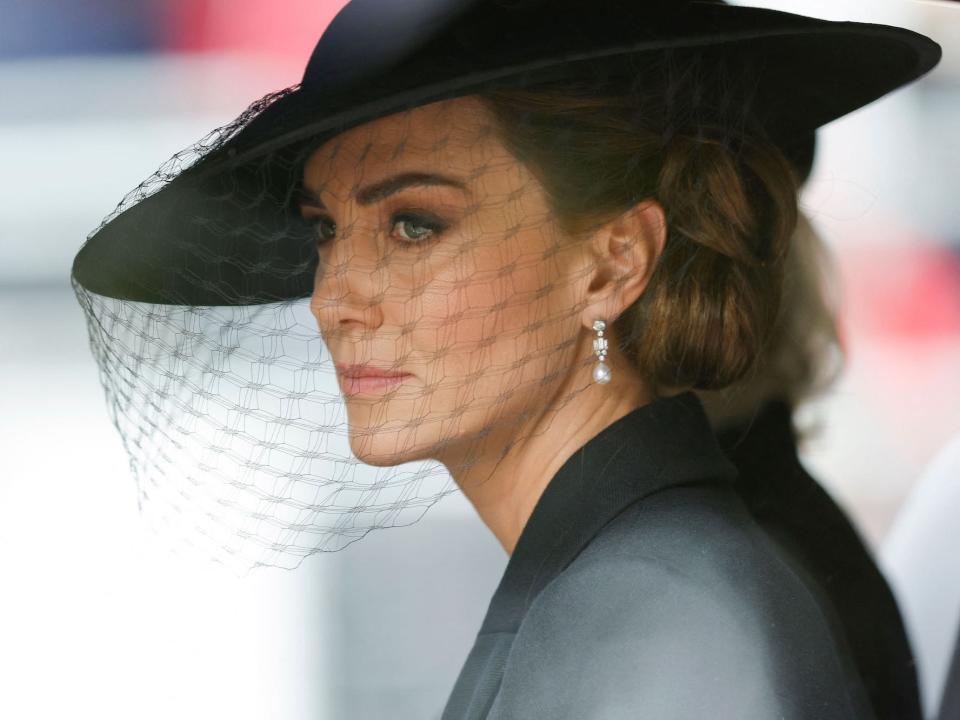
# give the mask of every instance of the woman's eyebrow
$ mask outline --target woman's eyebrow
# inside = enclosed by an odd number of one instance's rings
[[[406,172],[385,179],[364,187],[355,193],[358,203],[364,206],[370,205],[406,188],[414,186],[449,186],[459,189],[467,195],[471,194],[465,183],[459,179],[435,173]],[[326,209],[318,195],[301,184],[297,189],[296,199],[298,205],[311,207],[319,209]]]
[[[434,173],[408,172],[390,177],[360,189],[356,194],[357,201],[362,205],[368,205],[381,200],[403,189],[413,186],[435,186],[444,185],[454,187],[469,195],[469,191],[464,183],[458,179]]]

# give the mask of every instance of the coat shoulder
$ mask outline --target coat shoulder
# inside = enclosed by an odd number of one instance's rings
[[[831,629],[823,602],[794,564],[752,519],[734,492],[725,487],[693,486],[667,489],[627,509],[610,522],[534,600],[517,634],[491,718],[523,717],[686,718],[718,717],[744,720],[778,718],[871,718],[857,676],[852,676]]]

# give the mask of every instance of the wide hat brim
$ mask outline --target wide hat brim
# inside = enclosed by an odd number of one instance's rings
[[[691,52],[720,51],[759,66],[754,106],[770,136],[785,145],[802,142],[818,128],[865,105],[924,75],[938,63],[942,50],[932,39],[902,28],[874,24],[826,21],[781,12],[708,2],[674,3],[669,11],[635,2],[558,0],[538,9],[536,2],[435,2],[422,16],[388,10],[395,0],[353,0],[336,18],[317,45],[300,86],[279,97],[186,170],[109,219],[90,235],[73,262],[72,279],[78,289],[114,298],[160,304],[221,306],[274,302],[307,297],[311,292],[315,268],[314,247],[292,232],[282,196],[263,202],[272,173],[291,178],[283,149],[331,136],[356,125],[405,109],[503,84],[561,77],[580,64],[608,68],[611,74],[628,72],[642,56],[666,51]],[[372,42],[387,36],[393,44]]]

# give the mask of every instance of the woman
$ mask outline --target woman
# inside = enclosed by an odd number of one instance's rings
[[[787,255],[781,319],[751,375],[728,388],[698,393],[723,450],[739,471],[734,485],[757,521],[812,575],[827,594],[877,718],[922,718],[916,663],[896,600],[871,551],[846,513],[808,472],[799,458],[798,447],[809,431],[795,428],[794,409],[823,391],[838,378],[843,359],[833,303],[828,296],[828,251],[808,220],[801,214]]]
[[[724,388],[747,374],[776,324],[784,258],[796,218],[796,177],[779,147],[925,73],[939,58],[936,45],[902,29],[835,23],[713,3],[551,2],[422,3],[416,15],[385,1],[353,0],[319,41],[300,87],[269,99],[201,149],[199,160],[151,194],[138,193],[94,233],[75,261],[74,276],[118,421],[146,495],[164,492],[179,472],[190,476],[176,508],[205,507],[203,532],[228,554],[254,543],[276,554],[338,549],[373,528],[399,524],[444,494],[424,492],[424,474],[401,471],[411,463],[441,462],[511,558],[444,711],[444,718],[867,718],[873,713],[823,588],[752,517],[731,486],[737,471],[724,457],[693,389]],[[305,297],[345,400],[345,422],[326,399],[316,372],[325,362],[290,315],[291,301]],[[208,307],[281,303],[271,324],[258,315],[220,321]],[[206,503],[211,478],[224,480],[235,494]],[[335,441],[344,424],[351,457],[341,457]],[[225,506],[239,527],[232,537],[217,511]],[[384,473],[360,478],[356,461]],[[272,480],[268,489],[249,481],[252,472]]]

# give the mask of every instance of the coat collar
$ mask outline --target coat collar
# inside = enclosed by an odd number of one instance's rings
[[[490,604],[479,634],[517,631],[529,606],[543,588],[567,566],[605,525],[629,505],[662,488],[696,482],[730,482],[737,476],[736,468],[726,459],[715,438],[699,398],[690,390],[678,395],[663,397],[632,411],[608,426],[573,453],[555,474],[537,502],[521,534]]]

